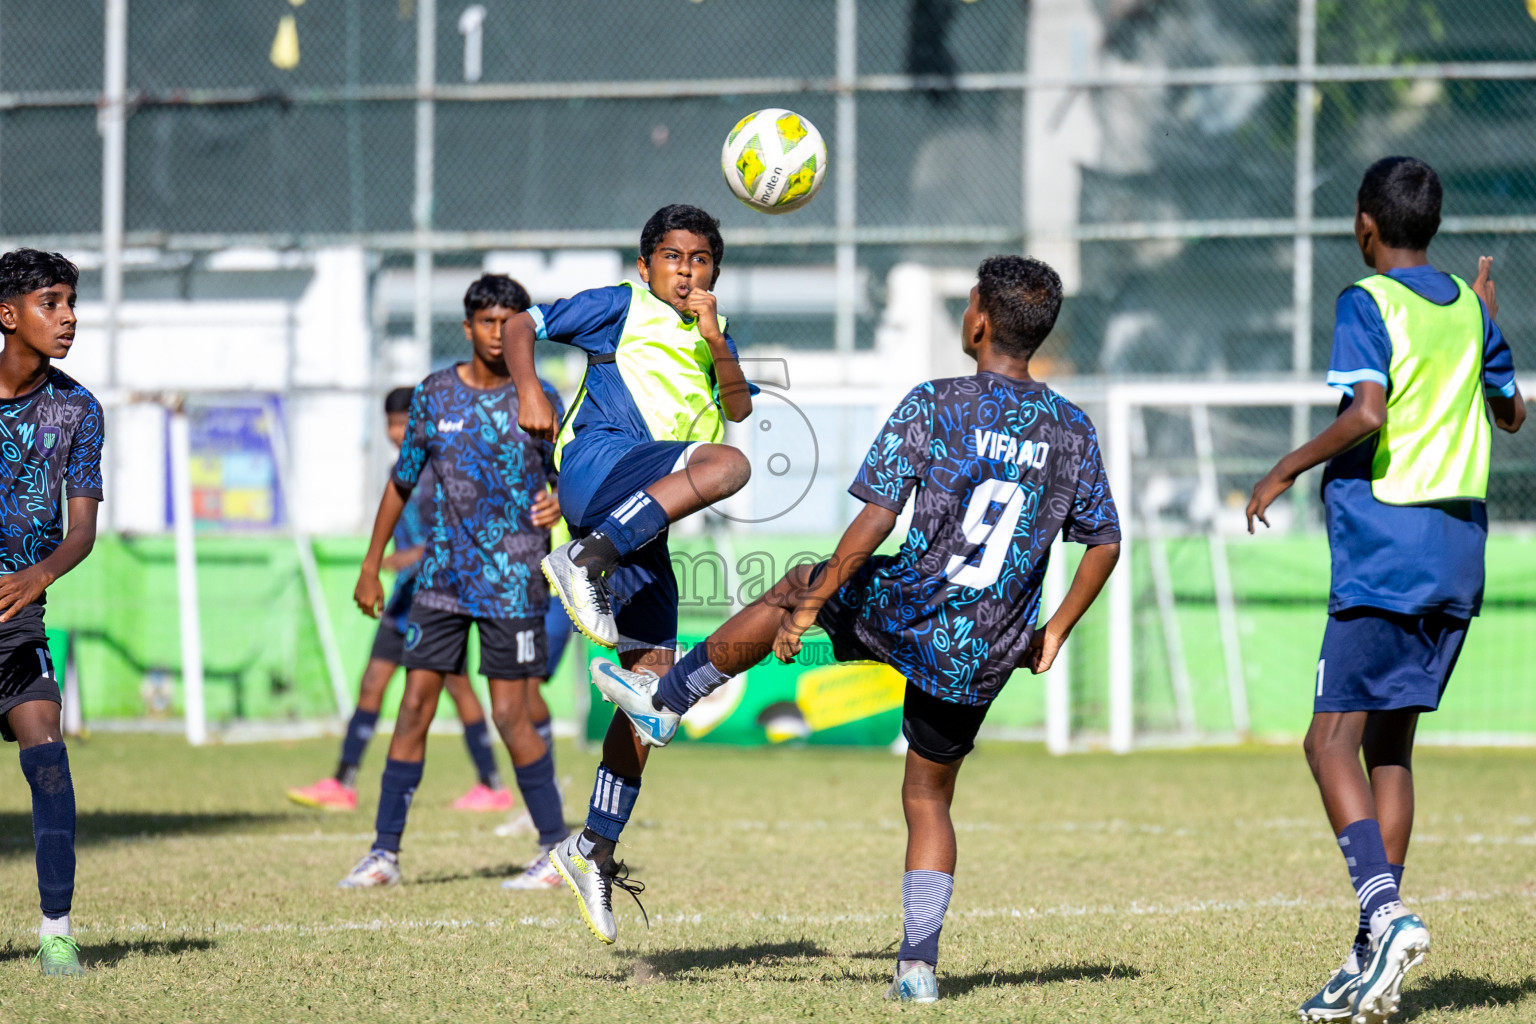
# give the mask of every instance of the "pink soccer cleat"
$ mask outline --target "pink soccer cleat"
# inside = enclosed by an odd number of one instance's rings
[[[357,805],[357,794],[355,789],[345,786],[335,779],[328,777],[308,787],[287,789],[286,796],[293,802],[303,806],[334,811],[354,811]]]
[[[464,811],[481,812],[509,812],[513,805],[513,797],[509,789],[494,790],[482,783],[478,783],[452,804],[453,809]]]

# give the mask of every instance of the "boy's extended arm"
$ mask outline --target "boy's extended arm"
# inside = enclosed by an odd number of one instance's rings
[[[1264,513],[1271,504],[1292,485],[1302,473],[1339,455],[1378,431],[1385,422],[1386,412],[1385,388],[1377,382],[1362,381],[1354,385],[1353,401],[1329,426],[1314,438],[1283,457],[1256,485],[1246,509],[1248,532],[1253,534],[1255,518],[1269,527]]]
[[[554,441],[557,427],[556,417],[537,374],[534,357],[534,347],[537,334],[533,318],[528,312],[522,312],[508,320],[503,329],[503,344],[504,358],[518,396],[518,425],[529,436],[539,440]]]
[[[773,644],[774,654],[783,662],[792,662],[800,650],[802,634],[812,626],[821,607],[857,570],[890,534],[897,521],[897,513],[875,504],[866,504],[843,534],[820,579],[797,598],[796,607],[785,616]]]
[[[741,422],[751,414],[752,408],[750,385],[746,381],[738,360],[719,328],[715,296],[706,289],[695,289],[688,295],[687,307],[698,320],[700,334],[709,345],[714,364],[715,376],[723,412],[731,422]]]
[[[1067,594],[1045,625],[1037,629],[1025,654],[1024,664],[1037,675],[1049,669],[1061,647],[1075,626],[1099,594],[1118,561],[1120,549],[1118,542],[1090,546],[1084,554],[1076,570]]]
[[[384,550],[398,522],[406,501],[407,492],[403,492],[392,479],[386,486],[377,512],[368,550],[363,561],[358,582],[354,591],[354,600],[362,611],[372,619],[381,616],[384,604],[384,593],[379,578],[379,572]]]
[[[87,497],[68,498],[68,532],[58,547],[40,562],[0,578],[0,622],[9,621],[13,615],[38,599],[53,582],[79,564],[92,550],[95,538],[99,499]]]
[[[1495,425],[1506,432],[1515,433],[1521,428],[1526,417],[1524,398],[1517,389],[1513,396],[1489,395],[1488,402]],[[1491,276],[1492,257],[1480,256],[1477,276],[1470,286],[1483,302],[1490,321],[1496,321],[1498,313],[1495,283]]]

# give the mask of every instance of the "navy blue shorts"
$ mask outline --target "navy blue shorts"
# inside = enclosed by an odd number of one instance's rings
[[[675,649],[678,618],[678,589],[667,544],[667,530],[625,559],[605,578],[615,606],[615,621],[620,637],[617,647],[618,652],[658,648]],[[684,466],[691,442],[659,441],[636,444],[617,462],[592,495],[578,522],[571,523],[573,537],[583,537],[599,526],[616,508],[634,494]]]
[[[1343,610],[1330,615],[1324,635],[1316,679],[1314,713],[1412,709],[1433,711],[1437,708],[1465,640],[1468,620],[1437,613],[1415,616],[1362,607]]]

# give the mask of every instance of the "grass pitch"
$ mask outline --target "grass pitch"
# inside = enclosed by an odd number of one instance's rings
[[[941,1004],[903,1009],[882,1000],[900,930],[903,829],[898,798],[899,760],[878,751],[680,749],[656,756],[622,852],[648,889],[649,932],[632,904],[619,907],[620,943],[604,949],[584,929],[569,892],[505,893],[496,884],[533,856],[532,840],[494,837],[498,816],[462,815],[446,806],[472,780],[458,739],[435,737],[402,854],[406,883],[392,891],[344,892],[333,887],[369,843],[382,743],[365,764],[362,811],[331,816],[288,806],[281,791],[325,771],[335,755],[334,741],[191,749],[174,738],[102,735],[70,746],[81,814],[75,923],[89,974],[78,980],[41,978],[32,962],[37,921],[27,788],[14,766],[0,795],[0,1021],[122,1020],[165,1021],[889,1021],[906,1018],[976,1021],[1282,1021],[1328,977],[1353,930],[1353,896],[1298,749],[1265,748],[1049,758],[1036,747],[986,744],[965,765],[956,804],[962,858],[940,955]],[[1436,946],[1405,987],[1404,1022],[1536,1020],[1535,753],[1430,749],[1419,755],[1419,832],[1410,855],[1404,892],[1428,920]],[[580,817],[596,756],[560,745],[571,820]]]

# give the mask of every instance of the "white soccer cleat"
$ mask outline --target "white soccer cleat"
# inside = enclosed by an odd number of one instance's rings
[[[583,917],[592,933],[607,945],[616,941],[617,928],[611,905],[611,879],[593,862],[582,856],[576,847],[580,832],[569,835],[549,853],[550,864],[577,897]]]
[[[524,809],[496,827],[493,831],[496,836],[505,838],[528,835],[537,835],[538,829],[527,810]]]
[[[895,978],[886,994],[886,998],[904,1003],[927,1004],[935,1002],[939,999],[935,974],[933,968],[924,962],[918,962],[904,973]]]
[[[1417,914],[1405,913],[1393,919],[1372,947],[1371,955],[1363,967],[1355,994],[1352,1024],[1381,1024],[1399,1009],[1401,984],[1408,970],[1422,961],[1430,949],[1430,935],[1422,919]]]
[[[599,575],[595,576],[572,561],[568,552],[578,542],[572,541],[556,549],[543,559],[541,565],[544,574],[568,613],[573,624],[585,637],[602,647],[612,650],[617,645],[618,633],[607,588]]]
[[[558,888],[562,885],[563,880],[559,873],[552,867],[550,855],[547,853],[542,855],[520,874],[501,883],[501,888],[508,890],[517,890],[522,891]]]
[[[666,709],[656,709],[653,699],[659,684],[659,676],[647,670],[626,670],[603,658],[595,658],[590,664],[591,679],[605,699],[615,704],[629,719],[638,737],[643,744],[655,747],[666,746],[676,735],[681,715]]]
[[[399,884],[401,877],[397,854],[381,850],[373,849],[337,884],[340,888],[351,889],[393,886]]]

